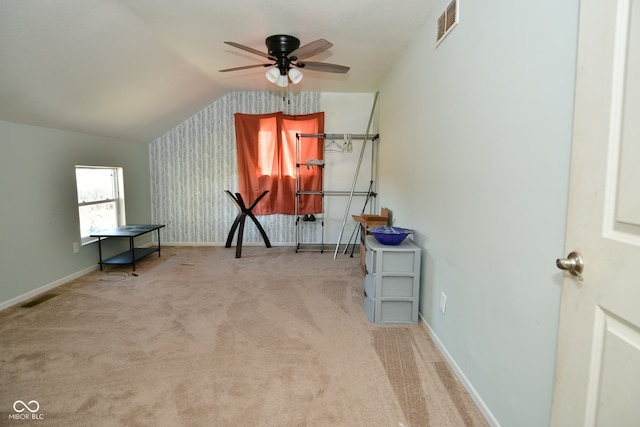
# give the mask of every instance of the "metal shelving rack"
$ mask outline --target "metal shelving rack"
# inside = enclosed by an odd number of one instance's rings
[[[371,188],[367,191],[354,191],[355,185],[355,180],[351,190],[335,191],[325,190],[325,173],[324,169],[325,165],[324,161],[325,153],[323,149],[322,155],[321,164],[303,162],[301,158],[301,140],[305,138],[324,139],[333,139],[338,136],[334,134],[296,134],[296,166],[297,170],[296,185],[296,206],[295,204],[296,216],[295,222],[296,230],[296,252],[303,251],[317,251],[324,252],[325,196],[347,196],[351,199],[354,196],[369,196],[373,194]],[[301,191],[300,175],[299,171],[300,167],[322,167],[322,190],[318,191]],[[300,213],[300,195],[319,195],[322,199],[322,211],[320,215],[316,215],[316,221],[303,221],[303,217]],[[320,242],[302,242],[302,228],[309,226],[319,226],[321,227],[320,232]],[[355,134],[349,134],[350,139],[355,140],[376,141],[380,135]],[[356,177],[362,160],[362,154],[361,152],[356,171]],[[377,150],[374,150],[374,157],[373,162],[376,163]],[[375,172],[372,168],[372,183],[374,179]]]
[[[295,206],[296,244],[296,253],[300,251],[317,251],[324,252],[324,194],[324,170],[322,170],[322,189],[317,191],[302,190],[300,168],[303,167],[324,169],[324,150],[322,153],[322,159],[312,159],[316,162],[302,161],[301,156],[302,151],[301,144],[303,138],[318,138],[318,135],[306,134],[296,134],[296,201]],[[315,195],[321,197],[321,210],[320,214],[314,214],[315,221],[305,221],[303,216],[300,212],[300,198],[305,195]],[[302,242],[302,228],[311,226],[316,227],[321,226],[320,233],[320,242]]]

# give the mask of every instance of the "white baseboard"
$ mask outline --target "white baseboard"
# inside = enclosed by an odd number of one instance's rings
[[[432,339],[440,352],[466,390],[481,412],[489,425],[493,427],[500,427],[500,425],[472,385],[463,372],[449,353],[444,345],[424,318],[420,312],[419,316],[420,322]]]
[[[188,246],[206,247],[213,246],[223,246],[226,244],[222,243],[200,242],[176,242],[162,241],[161,244],[164,249],[165,245],[166,247],[177,246],[175,247]]]
[[[185,246],[204,247],[224,247],[226,243],[218,242],[166,242],[162,241],[161,244],[163,248],[172,246],[179,247]],[[273,247],[295,247],[295,243],[286,242],[284,243],[275,242],[270,242]],[[265,242],[244,242],[242,246],[245,247],[255,247],[260,246],[265,247]],[[236,243],[234,239],[230,248],[236,248]],[[324,246],[327,246],[326,242]]]
[[[96,264],[50,283],[6,301],[0,302],[0,311],[10,307],[31,299],[39,295],[89,273],[99,268],[100,267]]]

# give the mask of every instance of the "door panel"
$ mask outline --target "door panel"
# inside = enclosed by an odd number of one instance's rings
[[[563,286],[552,420],[553,426],[638,426],[640,410],[637,400],[640,391],[640,193],[640,80],[640,0],[581,0],[574,123],[566,251],[579,251],[584,261],[583,281],[566,273]]]
[[[592,401],[587,406],[587,425],[592,425],[595,419],[595,425],[602,426],[627,426],[636,425],[640,419],[640,405],[637,405],[638,387],[637,381],[640,376],[640,329],[599,308],[596,316],[593,358],[588,394],[588,399]]]
[[[621,6],[629,9],[621,11],[623,15],[628,16],[628,31],[624,32],[624,21],[620,26],[621,34],[617,48],[623,52],[619,55],[621,74],[619,78],[623,83],[622,90],[616,95],[622,98],[616,101],[622,106],[622,118],[620,140],[620,169],[618,202],[616,220],[627,224],[640,225],[640,198],[634,189],[634,185],[640,181],[640,169],[639,165],[640,153],[640,143],[637,138],[640,132],[640,80],[640,49],[640,7],[636,4],[629,3]],[[638,232],[636,228],[635,232],[636,236]]]

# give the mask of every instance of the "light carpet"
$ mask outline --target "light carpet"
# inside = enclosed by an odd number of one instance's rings
[[[137,264],[136,276],[126,267],[93,272],[47,293],[50,298],[30,307],[15,306],[0,312],[0,425],[77,426],[404,426],[485,426],[486,422],[420,325],[370,325],[363,309],[363,279],[358,259],[342,255],[333,260],[333,253],[296,252],[290,247],[243,247],[243,258],[235,259],[235,248],[209,247],[165,247],[160,258],[153,254]]]

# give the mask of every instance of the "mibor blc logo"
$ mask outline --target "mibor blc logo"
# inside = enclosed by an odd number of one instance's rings
[[[21,400],[16,400],[13,404],[14,413],[8,416],[9,419],[18,420],[30,419],[31,420],[39,420],[44,419],[43,414],[39,414],[38,412],[40,408],[39,402],[35,400],[31,400],[26,403]]]

